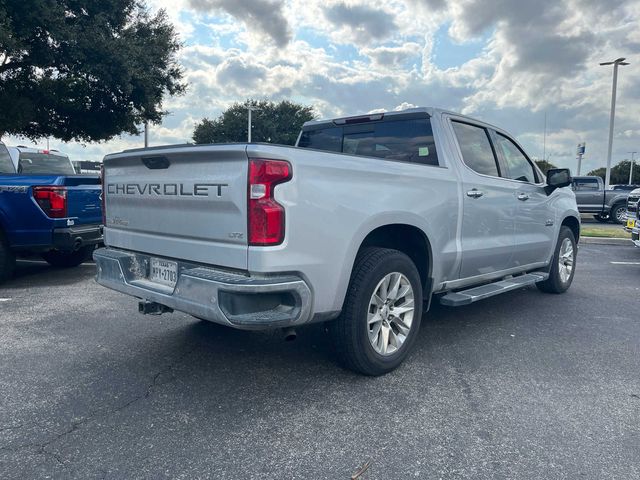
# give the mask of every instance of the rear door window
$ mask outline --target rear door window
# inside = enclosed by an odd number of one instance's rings
[[[334,127],[303,131],[297,147],[310,148],[356,155],[437,166],[439,165],[431,123],[428,118],[421,118],[392,121],[386,121]]]
[[[483,127],[455,121],[451,122],[460,147],[464,163],[473,170],[478,173],[484,175],[499,177],[500,173],[496,158],[492,148],[487,130]]]
[[[12,174],[16,173],[9,153],[7,149],[4,145],[0,144],[0,174]]]

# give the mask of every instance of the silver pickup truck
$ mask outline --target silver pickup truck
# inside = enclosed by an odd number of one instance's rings
[[[95,252],[98,283],[140,299],[139,310],[143,313],[185,312],[198,318],[241,329],[291,329],[314,322],[328,322],[337,354],[344,365],[363,374],[378,375],[391,371],[403,361],[415,340],[422,317],[433,299],[454,308],[535,283],[544,292],[566,292],[574,276],[580,221],[568,169],[550,170],[545,178],[514,139],[501,129],[461,115],[432,108],[418,109],[306,123],[295,147],[260,144],[186,145],[130,150],[104,157],[105,247]]]

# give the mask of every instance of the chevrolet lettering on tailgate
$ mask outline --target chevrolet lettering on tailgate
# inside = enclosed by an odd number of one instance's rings
[[[209,196],[213,193],[218,197],[222,197],[222,189],[229,186],[223,183],[198,183],[186,186],[182,183],[168,183],[164,184],[156,183],[113,183],[107,185],[107,193],[114,195],[153,195],[176,196]]]

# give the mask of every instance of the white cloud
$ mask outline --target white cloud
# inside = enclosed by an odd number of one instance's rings
[[[370,58],[372,63],[375,68],[387,69],[392,68],[407,68],[408,64],[410,69],[411,63],[420,61],[422,50],[422,46],[415,42],[407,42],[402,45],[396,46],[383,46],[372,48],[365,47],[361,51],[362,54]]]
[[[195,10],[202,13],[213,13],[223,11],[243,22],[250,28],[256,28],[271,38],[278,46],[282,47],[290,41],[291,37],[291,33],[289,25],[283,13],[283,2],[280,0],[188,0],[189,6]]]
[[[392,36],[397,27],[393,14],[385,9],[372,7],[366,4],[351,4],[344,2],[339,2],[325,7],[324,12],[325,18],[336,27],[347,30],[351,37],[356,43],[365,45],[382,41]]]

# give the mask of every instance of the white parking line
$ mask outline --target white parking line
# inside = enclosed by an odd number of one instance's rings
[[[618,265],[640,265],[640,262],[620,262],[612,261],[611,264]]]
[[[0,302],[6,302],[11,300],[11,298],[0,298]]]

